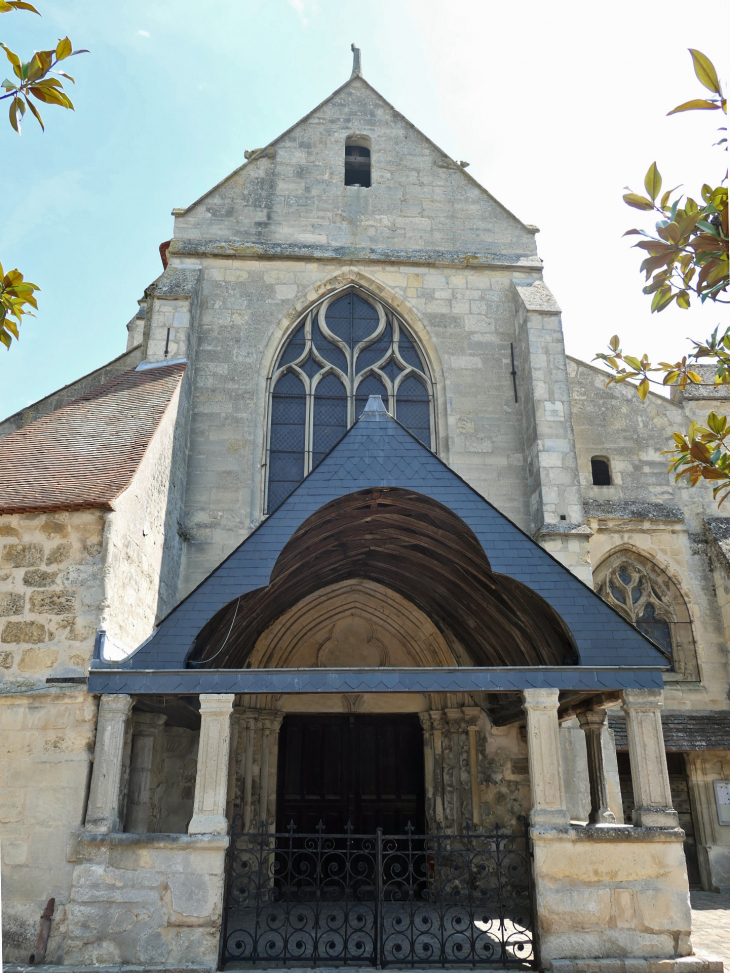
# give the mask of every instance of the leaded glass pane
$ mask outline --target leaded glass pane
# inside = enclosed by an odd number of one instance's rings
[[[303,353],[305,349],[305,329],[303,324],[297,330],[286,345],[279,362],[279,368],[298,359]]]
[[[422,371],[423,365],[416,349],[413,344],[406,335],[401,332],[398,343],[398,347],[401,358],[409,365]]]
[[[269,468],[268,510],[272,510],[287,497],[304,477],[306,401],[305,390],[300,378],[291,373],[286,373],[277,381],[272,396]]]
[[[357,357],[355,367],[357,372],[362,372],[367,368],[375,364],[385,357],[391,349],[392,341],[392,328],[389,322],[385,326],[383,334],[374,342],[363,349]]]
[[[381,380],[373,375],[369,375],[358,385],[355,398],[355,419],[357,420],[362,414],[366,405],[370,395],[380,395],[387,409],[388,399],[387,390]]]
[[[657,617],[655,607],[651,604],[647,604],[642,614],[637,620],[636,625],[639,630],[667,652],[671,655],[672,649],[671,630],[668,622],[664,619]]]
[[[316,388],[314,395],[313,438],[312,468],[314,468],[347,431],[347,392],[341,381],[335,376],[331,374],[320,381]]]
[[[398,390],[396,400],[396,418],[414,435],[430,449],[431,444],[430,425],[430,407],[428,391],[420,381],[414,377],[408,377],[403,381]]]

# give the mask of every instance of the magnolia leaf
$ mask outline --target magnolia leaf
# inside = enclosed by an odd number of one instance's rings
[[[695,73],[700,83],[708,89],[721,96],[722,94],[719,80],[713,64],[706,56],[699,51],[694,49],[689,49],[693,62]]]
[[[55,53],[57,61],[64,59],[71,55],[73,50],[72,45],[68,37],[59,40]]]
[[[662,179],[655,162],[653,162],[647,172],[644,180],[644,184],[647,192],[652,201],[655,201],[661,190]]]
[[[690,306],[690,295],[686,290],[682,290],[677,294],[676,298],[676,302],[679,307],[687,310]]]
[[[672,370],[666,374],[663,380],[663,385],[672,385],[676,382],[679,377],[679,372],[676,370]]]
[[[649,391],[649,380],[645,378],[638,386],[638,394],[642,401],[644,401]]]
[[[687,376],[690,381],[696,384],[702,384],[703,382],[702,376],[695,372],[688,369]]]
[[[623,199],[628,205],[641,210],[653,210],[653,202],[645,197],[632,193],[623,194]]]
[[[613,352],[618,352],[620,345],[620,340],[618,335],[614,335],[610,340],[609,345]]]
[[[719,109],[720,105],[710,101],[702,99],[693,99],[678,106],[667,114],[668,116],[677,113],[693,110],[712,110]]]
[[[12,63],[15,68],[20,68],[21,64],[20,58],[4,44],[5,43],[0,42],[0,47],[4,48],[8,60]]]
[[[45,130],[43,121],[38,111],[31,101],[29,99],[27,102],[28,106],[35,117],[39,123],[43,131]]]
[[[636,357],[632,356],[625,355],[624,359],[631,368],[639,372],[642,368],[642,364]]]
[[[647,236],[646,231],[641,230],[637,229],[632,229],[625,232],[622,236],[635,235],[642,235]]]
[[[681,236],[679,227],[676,222],[671,222],[663,229],[667,237],[671,242],[676,244],[680,242]]]

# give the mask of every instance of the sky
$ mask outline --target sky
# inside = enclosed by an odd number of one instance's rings
[[[499,0],[154,0],[34,0],[43,18],[20,12],[0,15],[0,39],[27,60],[33,50],[51,47],[64,35],[90,52],[67,61],[75,112],[44,106],[45,135],[28,115],[20,138],[9,126],[4,105],[0,107],[0,261],[40,286],[38,316],[27,320],[8,354],[0,346],[0,417],[12,414],[124,352],[129,321],[146,286],[161,273],[158,245],[172,235],[171,209],[189,204],[244,162],[244,150],[266,145],[350,77],[352,41],[362,49],[364,77],[453,159],[470,161],[470,173],[520,219],[542,228],[537,238],[545,279],[561,305],[567,352],[589,361],[618,332],[627,351],[673,361],[688,349],[687,337],[704,337],[718,324],[730,325],[727,309],[716,305],[651,314],[638,269],[641,256],[621,234],[632,226],[651,228],[646,216],[621,202],[625,185],[640,192],[647,167],[656,160],[666,188],[680,184],[697,199],[701,184],[719,180],[727,162],[715,143],[720,113],[698,112],[665,117],[676,104],[704,94],[692,71],[689,46],[712,58],[722,78],[728,78],[728,4],[704,0],[699,17],[683,0],[617,0],[589,3],[584,0]]]

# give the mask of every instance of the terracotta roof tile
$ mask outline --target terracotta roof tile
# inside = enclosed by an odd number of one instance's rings
[[[128,487],[183,375],[185,363],[140,371],[129,370],[62,407],[0,440],[0,513],[80,509],[86,507],[110,507],[113,500]]]

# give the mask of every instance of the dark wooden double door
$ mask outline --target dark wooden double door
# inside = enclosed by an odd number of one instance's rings
[[[355,834],[374,834],[378,827],[390,835],[404,834],[409,821],[416,834],[424,834],[424,765],[422,729],[416,714],[400,715],[340,715],[286,716],[282,724],[279,741],[277,812],[277,832],[286,831],[293,820],[297,833],[315,833],[321,820],[327,833],[343,833],[349,821]]]

